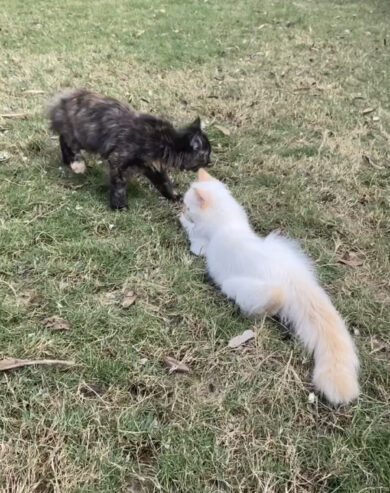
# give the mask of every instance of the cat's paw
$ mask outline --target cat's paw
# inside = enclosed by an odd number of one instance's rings
[[[110,202],[110,208],[113,210],[124,210],[128,208],[128,207],[127,203],[116,203]]]
[[[182,213],[179,218],[179,220],[183,228],[188,232],[193,229],[193,223],[192,223],[185,217],[184,213]]]
[[[183,195],[179,193],[175,193],[172,198],[173,201],[176,202],[181,202],[183,199]]]
[[[70,167],[75,174],[85,174],[86,170],[87,170],[86,165],[84,161],[75,161],[70,164]]]
[[[191,253],[192,253],[197,256],[204,256],[206,251],[206,243],[200,240],[196,240],[191,242],[190,249]]]
[[[126,195],[118,194],[114,192],[111,192],[109,201],[110,203],[110,207],[115,210],[119,210],[127,208],[127,204]]]

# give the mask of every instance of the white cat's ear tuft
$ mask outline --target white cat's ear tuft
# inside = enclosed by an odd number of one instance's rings
[[[198,181],[201,182],[209,181],[213,181],[215,180],[204,168],[200,168],[198,171]]]
[[[198,202],[201,209],[206,209],[210,206],[212,202],[212,198],[210,192],[201,188],[194,187],[196,188],[193,189]]]

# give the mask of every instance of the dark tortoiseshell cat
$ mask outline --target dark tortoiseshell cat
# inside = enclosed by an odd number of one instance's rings
[[[81,149],[98,154],[109,161],[110,172],[110,206],[115,209],[121,209],[127,205],[126,196],[127,186],[131,177],[138,173],[145,175],[164,197],[176,201],[182,197],[175,193],[167,172],[170,167],[182,170],[196,170],[209,164],[211,149],[208,138],[201,130],[199,118],[187,127],[176,129],[168,122],[153,116],[132,111],[128,106],[112,98],[108,98],[82,89],[74,89],[57,95],[49,105],[48,112],[52,130],[58,134],[64,164],[69,165],[75,173],[85,173],[86,167],[80,153]]]

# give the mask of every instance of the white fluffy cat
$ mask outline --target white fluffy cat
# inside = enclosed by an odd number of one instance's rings
[[[314,352],[315,364],[313,378],[314,385],[333,404],[348,403],[359,395],[358,375],[359,363],[353,341],[342,319],[317,281],[311,262],[294,242],[274,233],[262,238],[253,231],[245,212],[222,183],[210,176],[205,170],[201,169],[198,175],[198,181],[192,184],[184,198],[184,210],[180,220],[188,235],[193,254],[206,256],[209,274],[227,297],[235,301],[246,315],[269,314],[278,314],[282,320],[292,323],[296,333],[310,351]]]

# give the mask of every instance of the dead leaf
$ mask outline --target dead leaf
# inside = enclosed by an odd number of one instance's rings
[[[315,78],[311,77],[307,77],[305,80],[305,85],[312,86],[316,86],[317,84],[317,80]]]
[[[119,303],[119,299],[121,294],[119,290],[111,292],[105,293],[100,297],[100,299],[101,303],[105,305],[112,305],[117,304]]]
[[[229,341],[228,346],[228,347],[232,348],[236,348],[244,344],[248,341],[254,338],[255,336],[254,332],[251,330],[246,330],[240,335],[234,337]]]
[[[295,88],[295,91],[309,91],[313,89],[318,89],[322,90],[324,89],[323,87],[319,88],[316,79],[309,77],[299,82],[299,86]]]
[[[87,396],[98,397],[102,396],[105,392],[105,389],[103,385],[98,383],[96,384],[89,384],[85,383],[79,387],[80,392],[85,395]]]
[[[131,394],[134,396],[143,396],[148,392],[148,388],[146,384],[144,382],[140,381],[132,383],[129,389]]]
[[[18,304],[25,306],[32,305],[40,305],[43,303],[43,299],[38,295],[34,292],[26,291],[27,292],[22,292],[17,294],[17,300]]]
[[[75,364],[73,361],[61,360],[53,360],[49,359],[39,360],[24,360],[18,359],[9,358],[0,360],[0,371],[4,371],[6,370],[13,369],[26,366],[39,365],[60,365],[71,366]]]
[[[122,302],[122,306],[123,308],[127,308],[133,305],[134,304],[137,297],[138,296],[134,293],[135,292],[130,290],[125,292],[124,297]]]
[[[375,111],[375,108],[373,107],[368,107],[362,110],[362,115],[366,115],[371,113]]]
[[[219,130],[222,134],[226,136],[230,136],[231,134],[230,130],[227,128],[221,125],[214,125],[215,128]]]
[[[0,114],[0,118],[1,117],[5,119],[24,119],[28,116],[24,113],[9,113],[5,114]]]
[[[169,369],[169,373],[176,372],[186,373],[190,373],[191,371],[189,367],[185,364],[184,363],[179,361],[172,357],[168,356],[164,358],[164,362]]]
[[[338,256],[337,259],[338,262],[353,267],[358,267],[362,265],[363,265],[363,261],[358,257],[356,253],[352,252],[347,252],[342,255],[343,256]]]
[[[24,292],[26,293],[19,293],[17,297],[17,302],[19,305],[23,305],[26,306],[30,304],[31,296],[32,295],[28,292]]]
[[[30,89],[32,90],[27,90],[23,91],[25,95],[26,94],[43,94],[46,92],[42,90],[38,90]]]
[[[57,316],[53,316],[47,318],[43,320],[42,324],[46,327],[56,331],[63,330],[70,330],[70,325],[68,321]]]
[[[381,166],[377,164],[367,155],[363,154],[362,156],[362,160],[364,164],[373,166],[374,168],[379,169],[383,169],[383,166]]]

